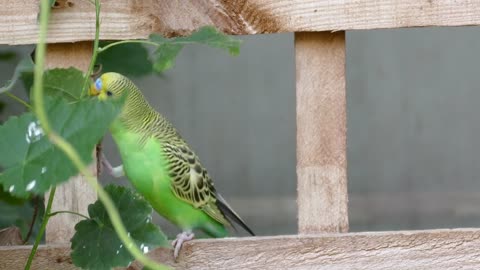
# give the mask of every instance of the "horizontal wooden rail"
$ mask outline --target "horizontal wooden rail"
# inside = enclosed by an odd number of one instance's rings
[[[214,25],[225,32],[233,34],[248,34],[311,31],[334,31],[343,30],[410,27],[480,25],[480,1],[426,0],[315,0],[271,0],[209,1],[187,0],[182,1],[148,0],[137,1],[127,0],[102,0],[101,39],[121,39],[144,38],[154,31],[169,36],[187,34],[203,25]],[[37,42],[38,26],[37,21],[38,1],[22,1],[0,0],[0,44],[31,44]],[[51,19],[49,38],[50,43],[92,40],[94,36],[94,9],[88,1],[80,0],[69,0],[72,4],[55,10]]]
[[[480,269],[480,229],[455,229],[447,230],[380,232],[286,236],[246,238],[236,238],[209,240],[198,240],[186,243],[179,258],[177,263],[172,261],[172,250],[158,249],[148,255],[153,258],[169,265],[176,269],[326,269],[330,270],[351,269],[379,270],[402,269],[440,269],[444,270],[463,269]],[[54,246],[41,246],[34,261],[34,269],[74,269],[69,256],[70,251],[69,246]],[[0,247],[0,269],[22,270],[30,249],[30,246],[15,246],[11,247]],[[134,263],[128,269],[141,269],[140,265]]]

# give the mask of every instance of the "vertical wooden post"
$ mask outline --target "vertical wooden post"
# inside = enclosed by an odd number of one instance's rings
[[[87,209],[88,205],[96,200],[97,196],[94,190],[88,184],[86,180],[81,175],[73,177],[65,184],[57,187],[54,202],[53,200],[52,211],[56,211],[65,210],[78,212],[83,214],[87,214]],[[60,44],[48,44],[47,51],[46,68],[63,68],[74,67],[83,71],[87,70],[91,58],[93,46],[91,42],[78,42],[80,43]],[[46,229],[46,242],[49,244],[69,243],[70,240],[74,233],[74,226],[80,219],[78,216],[69,214],[60,214],[51,218]],[[96,172],[96,165],[91,165],[92,172]]]
[[[295,33],[297,119],[297,136],[298,218],[299,234],[306,234],[328,232],[348,232],[348,202],[346,168],[346,103],[345,70],[345,32],[317,32],[307,33]]]

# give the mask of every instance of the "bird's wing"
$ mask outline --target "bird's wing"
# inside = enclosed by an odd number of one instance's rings
[[[174,194],[180,199],[202,210],[212,218],[225,225],[231,225],[217,205],[217,195],[212,181],[207,172],[200,163],[196,155],[185,145],[167,144],[169,143],[163,145],[166,157],[169,162],[168,170],[171,181],[171,188]]]

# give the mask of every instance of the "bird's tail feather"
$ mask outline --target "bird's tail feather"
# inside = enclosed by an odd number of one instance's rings
[[[236,212],[232,209],[221,195],[217,193],[217,202],[216,200],[217,206],[224,215],[231,221],[233,221],[239,225],[244,229],[250,234],[255,237],[255,235],[253,232],[246,224]]]

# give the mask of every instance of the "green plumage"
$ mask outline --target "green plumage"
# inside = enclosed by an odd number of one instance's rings
[[[216,191],[208,173],[200,163],[198,158],[172,125],[149,105],[137,87],[128,78],[116,73],[105,73],[100,79],[99,99],[104,99],[126,95],[125,105],[120,115],[111,126],[110,130],[119,150],[123,163],[125,174],[134,186],[152,205],[157,212],[185,231],[199,229],[213,237],[223,237],[227,235],[226,226],[231,225],[230,221],[235,221],[253,235],[252,232]]]

